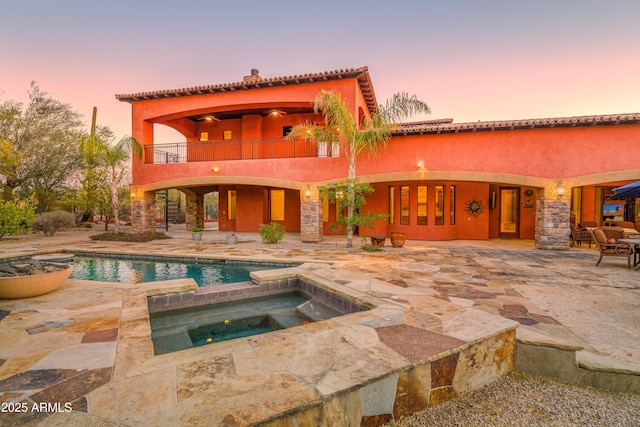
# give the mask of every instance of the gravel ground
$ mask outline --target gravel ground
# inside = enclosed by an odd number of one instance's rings
[[[591,427],[598,426],[614,427],[621,426],[640,427],[640,395],[629,393],[614,393],[588,387],[571,384],[548,378],[532,376],[520,373],[514,373],[498,380],[481,389],[409,417],[405,417],[388,423],[386,427],[431,426],[445,427],[450,426],[587,426]]]

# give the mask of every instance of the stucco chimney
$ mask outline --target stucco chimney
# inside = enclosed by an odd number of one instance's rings
[[[258,82],[263,80],[263,79],[259,74],[259,70],[257,69],[251,69],[251,71],[250,75],[246,76],[243,77],[243,81],[247,83],[253,83]]]

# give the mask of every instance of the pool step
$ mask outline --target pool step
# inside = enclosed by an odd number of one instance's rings
[[[298,306],[297,307],[297,311],[314,321],[320,321],[339,316],[343,314],[328,306],[321,302],[319,298],[314,297],[308,301]]]

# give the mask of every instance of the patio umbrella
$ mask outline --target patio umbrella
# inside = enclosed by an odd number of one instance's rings
[[[611,200],[620,200],[632,198],[640,198],[640,180],[632,183],[621,186],[613,189],[614,195],[608,198]]]

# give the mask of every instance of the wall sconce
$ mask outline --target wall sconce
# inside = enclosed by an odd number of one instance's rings
[[[131,198],[135,198],[136,197],[136,193],[132,191],[130,194],[131,196]]]
[[[417,162],[417,166],[419,171],[426,171],[425,164],[423,160],[421,160]]]
[[[556,191],[559,198],[562,198],[565,194],[565,188],[562,182],[563,181],[559,181],[556,187]]]
[[[308,200],[311,196],[311,190],[309,185],[308,184],[305,191],[305,195]]]
[[[220,170],[218,166],[214,166],[212,169],[213,174],[214,173],[218,173]]]

